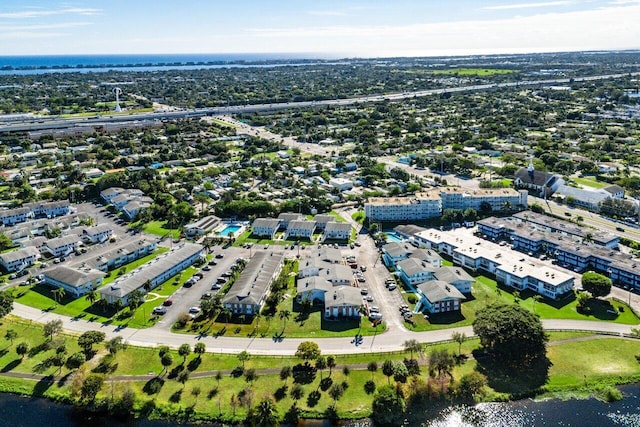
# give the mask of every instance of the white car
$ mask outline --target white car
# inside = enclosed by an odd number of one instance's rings
[[[190,307],[189,312],[189,313],[193,314],[197,314],[201,312],[201,308],[196,306],[192,306],[194,307]]]
[[[153,314],[157,314],[161,315],[166,314],[167,310],[167,308],[163,306],[157,306],[159,307],[155,307],[152,312]]]

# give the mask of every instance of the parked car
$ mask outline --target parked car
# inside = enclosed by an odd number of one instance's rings
[[[155,307],[152,312],[154,314],[161,315],[166,314],[167,310],[167,308],[163,306],[157,306],[159,307]]]
[[[379,313],[379,307],[375,306],[371,306],[370,308],[369,306],[369,312],[372,313]]]
[[[213,285],[212,283],[211,290],[217,290],[221,289],[222,285],[219,283],[214,283]]]
[[[367,267],[363,265],[361,265],[360,268],[361,271],[364,272],[367,270]]]
[[[203,293],[201,298],[203,299],[207,299],[212,298],[213,294],[210,292],[207,292]]]
[[[361,295],[367,295],[368,293],[368,289],[366,288],[362,288],[360,291]]]
[[[206,265],[201,269],[204,271],[210,271],[211,269],[212,268],[208,265]]]
[[[361,245],[361,243],[357,241],[353,243],[355,244],[354,245],[358,247],[362,246]]]
[[[173,300],[172,299],[168,299],[163,302],[164,307],[165,306],[171,306],[173,304]]]
[[[395,290],[397,287],[397,285],[395,284],[391,284],[388,286],[388,290],[391,291]]]
[[[219,253],[215,255],[215,258],[220,259],[224,258],[224,254],[220,253]]]
[[[212,260],[208,262],[209,267],[210,266],[214,266],[217,265],[217,262],[214,260]]]
[[[381,313],[370,313],[369,315],[369,319],[374,320],[379,320],[383,317]]]
[[[368,302],[373,302],[374,300],[373,296],[369,295],[367,295],[364,299]]]
[[[200,307],[194,306],[193,306],[189,308],[189,313],[192,314],[199,314],[201,311]]]

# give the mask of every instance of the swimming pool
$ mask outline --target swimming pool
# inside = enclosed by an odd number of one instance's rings
[[[235,234],[239,229],[240,231],[241,226],[237,225],[228,225],[222,230],[218,233],[220,235],[226,237],[233,233]]]
[[[401,243],[405,240],[396,233],[392,231],[390,232],[383,232],[386,234],[387,238],[387,242],[394,242]]]

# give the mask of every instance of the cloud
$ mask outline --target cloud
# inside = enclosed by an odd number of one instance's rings
[[[48,24],[24,25],[0,25],[0,32],[8,32],[25,31],[57,29],[72,28],[91,25],[93,24],[89,22],[66,22],[68,23]]]
[[[102,14],[102,9],[86,8],[69,8],[50,10],[25,10],[18,12],[8,12],[0,13],[0,19],[26,19],[37,18],[47,16],[71,14],[90,16]]]
[[[569,5],[575,3],[572,1],[554,1],[550,2],[530,3],[525,3],[494,6],[489,6],[482,8],[485,10],[510,10],[514,9],[537,8],[552,7]]]
[[[61,37],[69,35],[68,33],[52,32],[40,32],[18,31],[12,32],[0,33],[0,40],[15,40],[38,39],[47,39],[57,37]]]

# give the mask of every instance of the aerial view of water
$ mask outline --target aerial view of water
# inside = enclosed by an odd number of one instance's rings
[[[310,55],[302,54],[177,54],[151,55],[61,55],[39,56],[0,56],[0,75],[19,75],[79,72],[85,73],[92,72],[103,72],[115,70],[122,71],[163,71],[177,69],[183,70],[206,69],[211,68],[266,67],[315,64],[317,60],[303,60]]]
[[[563,401],[557,399],[537,401],[527,399],[515,402],[499,403],[486,403],[473,406],[460,405],[449,407],[432,419],[424,419],[423,425],[429,427],[527,427],[548,426],[579,427],[607,427],[611,426],[640,427],[640,384],[621,386],[625,398],[619,402],[607,403],[592,399]],[[0,427],[65,427],[69,426],[118,427],[170,427],[176,423],[165,421],[133,420],[115,419],[111,416],[90,414],[70,406],[51,402],[45,399],[24,397],[8,394],[0,394]],[[374,425],[368,420],[340,422],[343,427],[369,427]],[[331,422],[324,420],[310,420],[300,425],[308,427],[331,426]],[[185,426],[190,424],[179,424]]]

